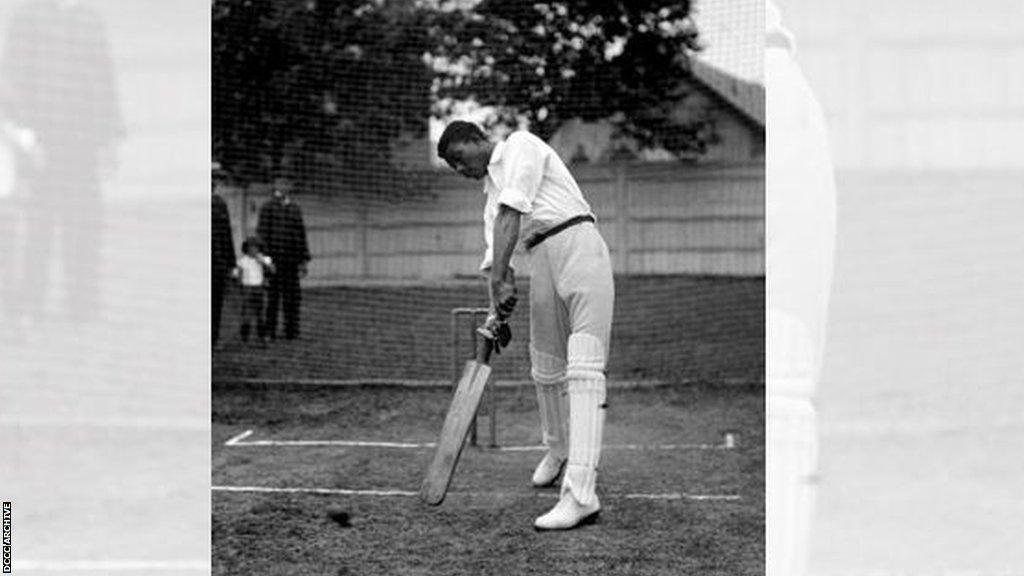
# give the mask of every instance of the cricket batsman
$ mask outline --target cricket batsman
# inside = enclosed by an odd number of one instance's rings
[[[768,133],[766,182],[767,340],[767,553],[766,572],[768,576],[802,576],[806,570],[815,500],[818,449],[817,414],[814,404],[824,345],[827,310],[834,260],[836,192],[823,114],[796,61],[794,37],[783,26],[778,9],[769,0],[766,14],[765,59]]]
[[[438,143],[438,153],[458,174],[482,181],[485,195],[484,224],[487,247],[481,268],[488,277],[492,314],[488,324],[502,323],[514,310],[517,293],[510,260],[520,237],[529,255],[531,274],[530,307],[530,349],[533,379],[536,387],[546,453],[532,475],[534,487],[552,486],[561,478],[560,500],[552,510],[536,519],[534,525],[537,530],[567,530],[596,519],[601,507],[596,491],[597,476],[607,404],[605,374],[613,314],[614,286],[609,250],[595,225],[596,219],[571,173],[552,148],[528,131],[515,131],[502,142],[492,142],[476,124],[455,120],[447,126]]]

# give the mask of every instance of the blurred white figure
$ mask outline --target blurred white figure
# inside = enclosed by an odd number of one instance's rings
[[[42,316],[46,298],[55,280],[50,273],[53,262],[58,262],[63,281],[64,304],[60,315],[75,322],[95,319],[99,309],[99,277],[103,213],[101,179],[110,171],[115,147],[124,134],[111,53],[102,16],[89,5],[73,0],[32,0],[16,6],[7,27],[0,58],[0,128],[16,154],[12,196],[18,196],[25,229],[17,271],[13,273],[8,265],[5,298],[9,312],[35,320]]]
[[[766,186],[767,336],[767,576],[802,576],[806,571],[817,467],[817,415],[813,404],[824,345],[827,308],[832,275],[835,234],[835,186],[823,114],[795,60],[795,43],[791,34],[783,28],[778,8],[768,0],[766,15],[766,40],[765,63],[768,125]]]
[[[16,209],[16,200],[15,196],[19,147],[25,143],[26,134],[17,127],[3,120],[3,112],[0,108],[0,325],[11,323],[14,307],[17,265],[14,257],[17,249],[17,236],[19,229],[19,216]],[[1,330],[5,334],[13,335],[13,332]]]

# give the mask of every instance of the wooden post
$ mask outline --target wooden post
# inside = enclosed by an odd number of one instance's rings
[[[623,162],[616,162],[613,166],[615,182],[615,204],[616,208],[617,242],[616,250],[620,263],[621,273],[626,274],[630,273],[630,219],[631,221],[629,190],[627,175],[627,164]]]
[[[361,201],[357,212],[358,216],[357,227],[357,262],[359,273],[362,278],[369,278],[371,270],[370,261],[370,256],[368,252],[369,218],[370,211],[366,201]]]

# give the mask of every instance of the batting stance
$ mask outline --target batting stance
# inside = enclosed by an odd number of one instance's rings
[[[771,1],[767,5],[765,62],[768,130],[774,136],[767,141],[766,237],[767,281],[767,465],[766,478],[768,514],[766,575],[771,576],[802,576],[805,572],[814,506],[817,465],[817,414],[813,403],[821,363],[835,239],[836,193],[823,115],[794,58],[795,44],[791,35],[782,26],[778,11]]]
[[[569,170],[550,146],[527,131],[515,131],[503,142],[492,143],[477,125],[456,120],[447,126],[438,144],[438,153],[454,170],[466,177],[483,181],[486,198],[484,218],[487,247],[481,269],[489,275],[491,305],[498,317],[508,317],[516,304],[516,290],[509,262],[521,234],[529,256],[531,272],[530,309],[530,346],[532,373],[537,392],[546,453],[532,476],[534,487],[552,486],[562,476],[560,500],[553,509],[534,521],[538,530],[568,529],[595,519],[601,507],[595,490],[606,408],[605,366],[608,355],[614,299],[612,268],[607,246],[595,226],[595,218]]]

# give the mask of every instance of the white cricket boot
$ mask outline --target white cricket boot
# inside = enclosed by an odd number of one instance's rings
[[[538,488],[542,488],[554,486],[565,467],[566,461],[564,457],[560,458],[549,451],[536,467],[531,480],[533,487]]]
[[[599,462],[606,408],[605,401],[605,384],[603,376],[589,375],[587,379],[570,379],[568,386],[570,402],[569,437],[569,456],[562,483],[560,501],[550,512],[536,519],[535,528],[539,530],[564,530],[595,521],[601,507],[596,492],[597,467]]]
[[[565,530],[593,523],[597,520],[601,508],[599,500],[595,494],[587,505],[580,503],[569,489],[563,488],[559,502],[552,510],[536,519],[534,525],[535,529],[540,531],[559,530]]]
[[[534,487],[540,488],[554,485],[564,469],[567,459],[568,429],[568,414],[569,408],[565,382],[562,380],[555,383],[537,383],[536,386],[542,424],[544,443],[549,450],[534,471],[531,482]]]

